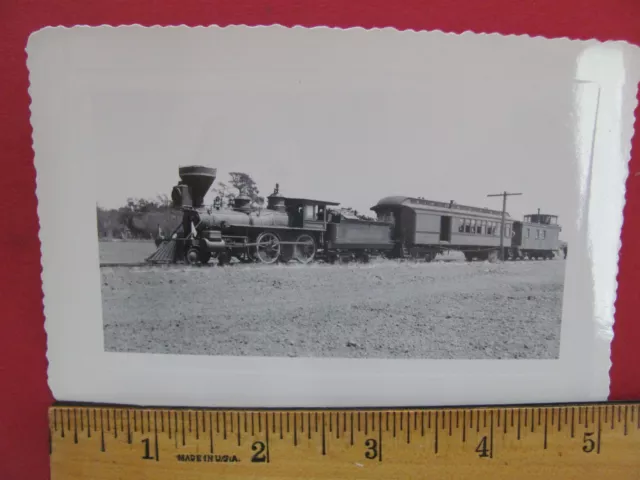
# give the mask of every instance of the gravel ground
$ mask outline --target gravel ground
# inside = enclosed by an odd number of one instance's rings
[[[386,358],[473,359],[557,358],[559,354],[561,310],[565,260],[557,259],[550,261],[529,261],[494,264],[483,262],[441,262],[413,264],[384,261],[363,265],[262,266],[258,265],[202,268],[102,267],[105,346],[107,351],[185,354]]]
[[[99,241],[99,247],[100,263],[136,263],[145,262],[143,261],[157,250],[153,241],[120,241],[114,240],[112,241]]]

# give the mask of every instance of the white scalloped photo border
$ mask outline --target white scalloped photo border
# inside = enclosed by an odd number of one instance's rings
[[[566,37],[550,39],[540,36],[489,33],[400,30],[390,27],[365,29],[361,27],[341,28],[270,25],[188,26],[143,26],[135,24],[123,26],[46,27],[30,35],[27,48],[38,205],[45,321],[48,340],[49,381],[55,400],[173,406],[282,407],[333,407],[532,403],[606,400],[609,392],[610,344],[612,338],[622,217],[635,116],[637,84],[640,79],[640,49],[624,41],[572,40]],[[585,209],[584,239],[573,247],[566,272],[586,299],[585,305],[574,305],[572,315],[586,323],[563,321],[560,360],[402,360],[234,357],[108,353],[103,348],[100,281],[95,230],[95,207],[74,175],[82,175],[82,166],[64,155],[69,147],[64,136],[57,136],[64,95],[57,97],[55,87],[72,89],[79,94],[86,85],[70,76],[67,86],[56,84],[51,71],[60,65],[47,65],[46,55],[37,50],[51,48],[50,36],[99,29],[115,30],[224,30],[355,31],[365,35],[399,35],[427,40],[432,36],[493,37],[512,42],[576,43],[585,45],[578,69],[584,81],[598,84],[601,101],[594,143],[584,146],[584,155],[593,155],[592,174],[583,180],[583,188],[590,193]]]

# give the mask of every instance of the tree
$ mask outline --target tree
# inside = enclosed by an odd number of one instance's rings
[[[229,184],[222,182],[218,182],[218,187],[214,190],[219,197],[228,202],[232,202],[237,196],[244,195],[249,197],[253,203],[260,205],[264,204],[264,197],[259,195],[259,190],[255,181],[248,174],[240,172],[230,172],[230,177]]]

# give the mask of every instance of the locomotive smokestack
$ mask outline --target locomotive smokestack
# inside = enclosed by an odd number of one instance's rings
[[[217,169],[201,166],[185,166],[179,168],[179,175],[183,184],[187,186],[191,197],[192,205],[195,208],[202,207],[204,202],[204,198],[216,178],[217,173]]]

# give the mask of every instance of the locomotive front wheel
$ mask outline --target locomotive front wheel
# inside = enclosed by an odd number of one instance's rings
[[[191,265],[198,264],[200,260],[200,253],[199,249],[193,247],[189,249],[185,255],[185,260],[187,264]]]
[[[316,252],[316,244],[314,239],[310,235],[304,234],[299,236],[296,240],[296,244],[294,247],[294,257],[298,262],[303,264],[307,264],[311,262],[315,256]]]
[[[256,242],[257,243],[256,250],[256,255],[259,261],[266,264],[272,264],[276,262],[280,256],[281,250],[280,240],[274,233],[264,232],[259,235]]]

